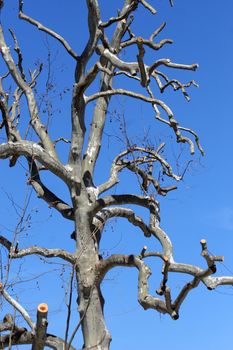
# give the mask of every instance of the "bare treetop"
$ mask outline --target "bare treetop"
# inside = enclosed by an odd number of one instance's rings
[[[199,86],[193,79],[193,73],[198,67],[197,63],[174,62],[162,54],[162,49],[173,41],[162,36],[166,23],[159,24],[148,37],[139,36],[133,31],[134,17],[142,10],[152,17],[157,12],[150,2],[143,0],[126,0],[120,10],[114,2],[110,5],[116,14],[106,20],[102,20],[103,1],[87,0],[88,39],[82,52],[78,52],[63,36],[26,12],[27,1],[19,0],[19,19],[27,23],[29,30],[40,30],[59,43],[66,54],[70,56],[75,65],[71,102],[67,107],[66,123],[71,125],[70,140],[63,133],[54,141],[40,110],[36,91],[38,82],[44,72],[42,64],[30,72],[24,67],[24,57],[28,54],[22,52],[17,37],[17,28],[10,30],[12,39],[10,43],[6,42],[5,30],[0,27],[0,50],[4,67],[0,74],[1,135],[4,135],[5,142],[0,144],[0,159],[9,159],[9,167],[17,166],[19,157],[24,157],[28,165],[28,184],[32,186],[37,196],[74,224],[73,241],[73,253],[63,249],[52,248],[35,246],[22,247],[20,241],[16,245],[16,239],[0,236],[0,243],[8,252],[10,261],[9,270],[14,260],[33,255],[38,255],[47,259],[58,258],[72,266],[70,294],[78,295],[77,302],[79,321],[75,328],[70,330],[70,306],[67,318],[64,322],[65,338],[47,333],[49,311],[47,304],[41,302],[37,309],[37,319],[33,320],[26,309],[11,295],[6,281],[1,281],[0,292],[3,297],[24,319],[30,330],[18,326],[13,317],[3,319],[0,330],[9,332],[0,337],[1,348],[15,345],[32,344],[32,350],[42,349],[46,346],[55,349],[78,349],[82,347],[74,341],[77,330],[82,329],[83,349],[97,349],[106,350],[110,348],[111,337],[104,319],[104,301],[101,291],[101,285],[108,271],[118,266],[135,268],[138,273],[138,302],[145,309],[152,309],[178,320],[181,306],[189,293],[201,283],[209,289],[213,289],[220,285],[233,285],[233,277],[213,277],[217,262],[223,261],[223,256],[215,256],[208,251],[206,240],[201,240],[201,254],[204,260],[205,268],[176,261],[171,240],[160,224],[159,196],[166,196],[177,188],[177,183],[182,180],[185,172],[177,174],[172,164],[163,153],[167,145],[163,140],[159,145],[132,143],[128,137],[120,153],[115,152],[111,166],[104,175],[105,181],[97,183],[96,171],[100,153],[108,152],[103,146],[109,107],[117,95],[145,103],[151,110],[151,119],[156,127],[159,123],[168,127],[178,144],[184,144],[188,158],[198,152],[205,155],[197,133],[189,127],[180,124],[179,119],[163,97],[163,93],[169,89],[181,91],[185,99],[189,101],[188,88]],[[126,219],[133,227],[139,228],[146,241],[150,237],[160,245],[160,251],[149,251],[146,245],[132,255],[122,254],[113,254],[104,259],[99,249],[104,228],[111,218]],[[63,182],[70,193],[69,204],[48,188],[41,176],[42,172],[49,172]],[[158,259],[162,263],[161,280],[154,295],[150,293],[149,280],[152,271],[147,262],[150,258]],[[184,284],[176,297],[172,297],[169,279],[171,273],[181,273],[190,276],[189,282]],[[120,175],[127,172],[131,179],[137,179],[137,188],[134,193],[121,192]],[[191,80],[184,82],[172,76],[182,70],[190,71]],[[65,142],[67,149],[67,162],[63,163],[64,155],[58,152],[56,146],[58,142]],[[133,48],[136,53],[134,59],[130,60],[123,53]],[[147,50],[153,53],[153,62],[148,62]],[[147,209],[148,219],[141,215],[140,208]],[[127,129],[127,115],[124,119],[125,133]],[[74,278],[78,283],[74,291]],[[73,35],[83,35],[75,32],[75,23]],[[160,177],[167,179],[164,185]],[[15,88],[7,89],[9,83]],[[64,234],[64,239],[71,238]],[[121,86],[122,81],[128,81]]]

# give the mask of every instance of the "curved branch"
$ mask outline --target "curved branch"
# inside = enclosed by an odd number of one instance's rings
[[[31,159],[28,159],[30,175],[31,175],[29,180],[28,181],[28,182],[33,188],[36,192],[38,197],[42,199],[46,202],[47,202],[50,208],[54,208],[65,218],[69,220],[74,220],[74,215],[73,208],[71,207],[47,188],[42,182],[39,173],[36,163]]]
[[[145,96],[145,95],[134,92],[130,90],[120,89],[111,89],[113,90],[101,91],[103,92],[98,92],[88,97],[86,97],[86,103],[88,103],[92,101],[101,97],[104,97],[116,95],[124,95],[138,99],[148,103],[155,104],[161,107],[168,115],[169,116],[173,116],[173,114],[170,108],[161,100]]]
[[[75,52],[64,38],[60,35],[54,31],[43,25],[39,22],[35,20],[29,16],[23,13],[23,0],[19,0],[19,18],[37,27],[39,30],[43,31],[51,36],[60,42],[69,54],[70,54],[76,61],[79,57],[76,52]]]
[[[158,205],[158,204],[154,198],[148,196],[148,197],[141,196],[137,195],[127,194],[123,194],[121,195],[109,195],[98,199],[96,204],[95,211],[96,213],[100,210],[105,208],[109,206],[116,205],[132,204],[141,206],[147,208],[149,208],[152,204]]]
[[[42,183],[36,163],[32,157],[27,157],[28,164],[29,170],[31,176],[28,183],[30,183],[36,192],[39,198],[41,198],[47,202],[50,207],[54,207],[57,210],[66,218],[73,221],[73,210],[68,204],[63,201],[53,193]],[[0,81],[0,93],[2,97],[0,100],[0,109],[2,112],[3,120],[5,128],[8,141],[16,142],[17,141],[23,143],[23,141],[18,130],[14,126],[8,112],[8,106],[7,101],[8,103],[7,95],[4,91]],[[15,156],[11,157],[10,162],[10,166],[14,165],[18,157],[16,154]],[[57,143],[60,140],[56,140]],[[16,91],[19,89],[17,87]]]
[[[168,192],[173,190],[177,189],[177,186],[161,187],[158,181],[151,175],[144,171],[140,168],[134,164],[132,163],[133,164],[129,164],[126,166],[129,170],[138,175],[142,178],[142,182],[141,186],[144,191],[147,191],[150,183],[152,184],[159,195],[166,196]]]
[[[109,20],[105,22],[100,22],[99,27],[100,28],[106,28],[110,26],[111,24],[122,21],[123,20],[127,19],[132,12],[137,9],[138,5],[138,1],[134,0],[125,5],[121,12],[117,17],[113,17],[109,18]]]
[[[98,212],[95,216],[93,222],[94,225],[100,228],[102,228],[105,223],[110,219],[116,217],[125,218],[131,223],[135,226],[140,228],[143,232],[146,237],[150,237],[151,235],[151,230],[144,222],[140,216],[137,216],[133,210],[128,208],[116,207],[112,207],[114,208],[103,209],[103,210]]]
[[[103,203],[100,198],[98,201],[102,207],[97,211],[94,219],[93,224],[97,226],[102,226],[109,219],[113,217],[121,217],[127,218],[127,220],[135,226],[139,227],[143,232],[146,237],[150,237],[152,235],[159,241],[162,247],[164,256],[168,258],[170,263],[174,263],[173,252],[173,247],[168,235],[166,233],[159,225],[159,204],[152,198],[147,198],[138,196],[130,195],[116,195],[114,196],[107,196],[103,199]],[[148,226],[139,216],[135,215],[134,211],[130,209],[126,208],[105,208],[108,206],[114,205],[117,204],[132,204],[142,206],[149,209],[150,213],[150,222]]]
[[[6,300],[7,301],[20,313],[27,323],[34,333],[36,325],[35,324],[31,319],[29,315],[25,309],[14,299],[10,296],[4,288],[2,284],[1,282],[0,285],[0,293]]]
[[[170,68],[186,70],[190,70],[194,71],[199,67],[197,63],[189,65],[177,63],[172,62],[170,59],[162,58],[153,63],[149,68],[149,75],[151,75],[155,69],[159,66],[163,65]]]
[[[58,162],[48,153],[41,146],[34,142],[28,141],[22,141],[20,142],[11,142],[0,144],[0,158],[3,159],[7,158],[11,156],[22,156],[30,157],[37,160],[48,169],[56,175],[58,176],[66,182],[71,181],[70,175],[67,169],[59,162]]]
[[[161,49],[164,45],[168,44],[172,44],[173,42],[173,40],[171,39],[164,39],[158,42],[159,43],[154,43],[150,40],[142,38],[142,41],[143,45],[150,47],[152,49],[157,51],[157,50]],[[121,44],[121,47],[124,48],[132,45],[137,44],[138,39],[136,38],[131,38],[131,39],[126,41]]]
[[[170,272],[174,272],[183,273],[191,275],[195,278],[198,278],[198,284],[200,279],[206,286],[210,290],[214,289],[218,286],[223,285],[233,285],[233,276],[221,276],[215,277],[209,276],[216,272],[216,267],[215,262],[222,261],[224,260],[223,256],[214,256],[210,255],[207,249],[206,241],[201,239],[202,251],[202,255],[205,259],[207,263],[208,267],[206,270],[200,268],[194,265],[179,263],[173,261],[170,262],[168,270]],[[186,294],[187,292],[195,287],[197,282],[193,280],[193,282],[190,282],[192,286],[187,285],[184,289],[182,293]]]
[[[151,175],[146,173],[141,169],[136,164],[152,163],[156,161],[159,161],[163,168],[164,173],[168,176],[173,178],[177,181],[181,180],[181,177],[173,173],[172,167],[170,165],[166,160],[159,155],[159,153],[165,144],[163,142],[156,151],[149,149],[135,146],[122,152],[115,157],[112,163],[109,179],[103,184],[99,185],[98,190],[100,194],[104,192],[112,187],[119,182],[118,175],[125,167],[132,171],[138,174],[143,178],[143,182],[151,182],[154,186],[158,192],[158,194],[165,195],[169,191],[174,190],[177,186],[173,186],[165,188],[161,188],[158,181]],[[138,158],[134,156],[134,152],[146,153],[146,156]],[[133,155],[133,161],[121,159],[124,156],[128,156],[126,155],[131,154]]]
[[[151,274],[151,270],[139,257],[132,255],[114,254],[107,259],[100,262],[97,269],[100,278],[102,279],[105,275],[111,268],[119,266],[130,267],[135,267],[139,270],[138,281],[138,301],[145,310],[151,308],[149,309],[154,309],[162,313],[170,313],[166,306],[166,303],[160,299],[153,296],[149,294],[149,287],[148,280]]]
[[[201,240],[202,250],[201,254],[207,262],[207,269],[202,269],[193,265],[189,265],[172,262],[170,258],[160,253],[145,253],[147,247],[144,247],[140,256],[115,254],[106,259],[101,261],[97,267],[98,277],[100,281],[101,281],[109,270],[117,266],[135,267],[139,270],[138,295],[138,299],[141,305],[146,309],[151,308],[163,313],[168,313],[175,320],[179,318],[179,310],[190,291],[197,287],[202,282],[206,285],[208,289],[212,289],[221,284],[233,284],[233,277],[218,277],[214,278],[210,276],[216,272],[215,262],[224,260],[222,256],[214,256],[210,255],[207,249],[207,245],[205,240]],[[160,288],[157,292],[160,295],[165,297],[165,302],[148,294],[149,287],[148,284],[148,279],[151,274],[149,267],[141,260],[147,257],[153,257],[151,256],[163,258],[164,264],[162,272],[164,276]],[[172,303],[170,288],[166,286],[168,279],[168,272],[181,272],[193,275],[193,279],[189,282],[185,284],[174,301]]]
[[[195,152],[195,149],[193,141],[190,138],[186,137],[183,136],[180,131],[180,127],[178,122],[177,121],[174,117],[173,113],[169,114],[168,113],[169,121],[164,119],[165,118],[161,118],[160,111],[159,111],[157,106],[156,103],[153,103],[153,107],[155,111],[156,115],[155,117],[160,121],[170,126],[173,130],[176,136],[178,144],[179,143],[188,143],[190,148],[190,153],[192,156]],[[200,146],[199,139],[195,136],[196,141],[198,141],[197,144],[198,148],[203,156],[203,153],[204,155],[202,147]],[[149,86],[147,88],[148,92],[152,99],[154,97],[152,92]],[[196,134],[190,129],[186,129],[186,131],[187,131],[194,135]]]
[[[42,183],[40,179],[35,180],[35,178],[31,177],[28,182],[33,188],[36,192],[39,199],[40,198],[47,202],[50,208],[54,208],[55,209],[65,218],[69,220],[74,220],[74,213],[73,208],[61,199],[58,197],[52,192]]]

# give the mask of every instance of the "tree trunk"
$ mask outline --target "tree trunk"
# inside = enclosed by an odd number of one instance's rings
[[[85,206],[81,207],[80,203],[75,214],[76,228],[77,250],[78,261],[77,270],[78,294],[78,310],[80,315],[82,331],[84,342],[83,348],[85,349],[108,350],[110,346],[111,336],[105,324],[104,316],[103,312],[104,302],[99,286],[100,285],[96,285],[96,265],[99,261],[98,246],[95,238],[95,234],[93,234],[90,217],[90,206],[86,202]]]
[[[86,294],[87,290],[79,282],[79,290],[78,307],[81,319],[83,319],[82,324],[82,331],[84,342],[84,349],[109,350],[110,346],[111,337],[107,328],[105,324],[103,312],[103,307],[102,298],[100,290],[96,287],[91,287],[90,293]]]

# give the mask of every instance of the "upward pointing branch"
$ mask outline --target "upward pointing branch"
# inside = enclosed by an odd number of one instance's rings
[[[55,150],[53,143],[47,133],[45,126],[40,121],[38,108],[32,88],[25,82],[21,76],[18,71],[15,63],[10,52],[10,50],[5,41],[3,31],[0,25],[0,51],[3,58],[9,70],[12,77],[17,85],[23,92],[26,97],[31,120],[30,121],[32,126],[39,137],[45,149],[56,161],[59,161],[58,156]]]
[[[37,310],[37,316],[36,331],[32,347],[32,350],[43,350],[45,345],[46,339],[46,333],[48,322],[47,320],[48,306],[47,304],[39,304]]]

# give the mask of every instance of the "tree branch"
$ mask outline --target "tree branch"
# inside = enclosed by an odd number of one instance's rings
[[[0,337],[0,345],[1,349],[7,348],[11,345],[16,345],[33,344],[34,338],[34,334],[24,329],[20,328],[14,332],[13,333],[4,335]],[[65,344],[64,340],[56,336],[51,334],[47,334],[46,337],[45,346],[55,350],[64,350],[65,346]],[[77,350],[72,346],[70,346],[69,350]]]
[[[88,144],[84,155],[83,172],[89,172],[92,178],[96,162],[99,154],[105,121],[110,98],[103,93],[107,90],[110,89],[112,81],[112,76],[107,73],[103,73],[101,78],[100,85],[100,90],[104,95],[98,99],[95,107],[93,116],[88,140]],[[112,51],[117,54],[120,50],[120,44],[123,37],[127,29],[127,20],[131,10],[129,11],[127,10],[137,8],[137,1],[131,0],[125,0],[124,5],[119,15],[120,16],[124,15],[124,19],[118,21],[116,28],[112,37],[111,47]],[[106,61],[103,65],[110,71],[113,73],[114,71],[114,67],[111,63]]]
[[[34,94],[29,84],[25,82],[19,73],[12,57],[9,48],[6,44],[5,39],[3,33],[2,27],[0,25],[0,51],[3,58],[9,70],[11,75],[15,82],[25,95],[27,100],[31,120],[30,121],[32,126],[39,137],[46,151],[59,163],[59,160],[53,144],[50,138],[47,133],[44,125],[40,121],[38,109]]]
[[[30,157],[37,160],[48,169],[56,175],[58,176],[66,182],[71,181],[71,177],[69,171],[59,162],[58,162],[50,155],[41,146],[34,142],[28,141],[23,141],[19,142],[11,142],[0,144],[0,158],[5,159],[15,155],[20,156]]]
[[[4,237],[0,235],[0,242],[8,251],[11,258],[12,259],[16,259],[31,255],[40,255],[49,258],[54,258],[58,257],[73,264],[75,264],[76,260],[75,255],[66,251],[67,250],[59,249],[50,249],[34,246],[33,246],[19,250],[14,247],[11,242]]]
[[[133,204],[148,208],[150,207],[152,203],[157,204],[159,204],[151,197],[146,197],[138,195],[127,194],[124,194],[120,195],[109,195],[105,197],[97,199],[97,203],[95,208],[95,212],[97,212],[102,209],[109,206],[116,205]]]
[[[28,182],[33,188],[36,192],[38,197],[42,199],[46,202],[48,203],[49,207],[55,208],[63,217],[70,220],[74,220],[74,215],[73,208],[71,207],[61,199],[58,197],[52,192],[42,183],[36,163],[31,159],[28,159],[29,164],[30,178]]]
[[[141,217],[136,215],[134,211],[132,209],[119,207],[114,207],[112,208],[104,209],[98,212],[95,216],[93,222],[93,224],[101,229],[109,219],[116,217],[125,218],[131,223],[135,226],[140,228],[143,232],[146,237],[150,237],[151,235],[151,229],[146,225]]]
[[[47,202],[50,207],[54,207],[57,210],[66,218],[73,221],[73,212],[72,208],[53,193],[43,184],[40,178],[38,168],[35,162],[32,157],[26,157],[28,162],[29,170],[31,176],[28,182],[30,183],[36,192],[39,198],[41,198]],[[22,139],[19,132],[16,128],[12,121],[15,117],[10,118],[8,110],[10,110],[8,107],[8,100],[7,95],[4,91],[0,80],[0,93],[2,97],[0,100],[0,110],[2,111],[3,121],[5,126],[6,134],[8,141],[17,142],[17,141],[23,143]],[[15,155],[11,157],[10,166],[14,166],[18,157],[19,156]],[[17,87],[16,91],[19,89]]]
[[[161,49],[164,45],[168,44],[172,44],[173,42],[173,40],[171,39],[163,39],[157,43],[155,43],[149,39],[147,39],[141,38],[143,45],[144,45],[156,51]],[[138,38],[133,38],[135,37],[131,38],[131,39],[121,43],[121,47],[124,48],[125,48],[132,45],[137,44]]]
[[[98,266],[98,273],[100,278],[103,278],[105,275],[111,268],[119,266],[131,267],[135,267],[139,270],[138,281],[138,301],[144,309],[150,309],[148,308],[154,309],[162,313],[169,313],[169,312],[164,301],[163,301],[158,298],[156,298],[149,294],[149,290],[148,279],[151,275],[151,271],[149,268],[139,257],[132,255],[115,254],[106,259],[101,261]]]
[[[61,249],[49,249],[35,246],[31,246],[30,248],[21,249],[16,253],[11,253],[11,258],[14,259],[23,258],[21,257],[32,255],[40,255],[47,258],[60,258],[71,263],[71,264],[75,264],[76,263],[76,259],[74,254],[70,253],[65,250]]]
[[[81,182],[80,173],[81,175],[82,152],[86,130],[85,121],[85,108],[86,106],[84,98],[84,92],[85,90],[98,73],[98,66],[94,64],[94,68],[90,74],[90,71],[86,77],[85,73],[87,64],[93,54],[101,33],[98,27],[100,20],[99,6],[97,0],[87,0],[88,18],[89,39],[82,53],[77,62],[75,74],[75,82],[73,90],[72,103],[72,135],[70,152],[69,159],[69,164],[72,168],[73,175],[77,182]]]
[[[141,4],[154,15],[158,12],[148,3],[148,2],[144,0],[140,0]]]
[[[146,236],[150,236],[153,235],[160,243],[163,249],[163,254],[169,258],[169,262],[174,262],[173,253],[173,247],[171,242],[167,234],[161,228],[159,224],[160,219],[159,216],[159,203],[151,197],[147,197],[132,195],[114,195],[110,196],[107,196],[98,200],[98,210],[96,210],[96,214],[98,219],[98,212],[102,209],[106,210],[106,207],[118,204],[118,205],[129,204],[138,205],[149,209],[150,213],[150,222],[147,227],[138,217],[133,217],[133,213],[129,211],[122,209],[121,214],[128,216],[129,220],[132,220],[132,223],[140,227]],[[111,216],[111,207],[109,212]],[[114,215],[114,208],[112,212]]]
[[[27,15],[23,13],[23,0],[19,0],[19,18],[37,27],[39,30],[43,31],[51,36],[60,42],[69,54],[70,54],[76,61],[79,57],[76,52],[75,52],[64,38],[60,35],[54,31],[43,25],[39,22],[35,20]]]
[[[153,63],[149,68],[149,75],[153,74],[152,73],[158,66],[163,65],[167,67],[173,68],[175,69],[190,70],[194,71],[199,67],[198,64],[193,64],[189,65],[177,63],[172,62],[170,59],[162,58]]]
[[[124,95],[138,99],[148,103],[155,104],[159,106],[163,109],[164,109],[167,114],[171,116],[173,114],[171,110],[163,101],[149,97],[145,96],[145,95],[134,92],[130,90],[120,89],[111,89],[113,90],[101,91],[96,93],[88,97],[86,97],[86,103],[88,103],[92,101],[101,97],[105,97],[115,95]]]
[[[105,28],[110,26],[111,24],[122,21],[123,20],[128,18],[131,13],[137,9],[138,5],[138,1],[134,0],[130,2],[129,1],[125,2],[125,4],[121,12],[118,16],[109,18],[110,19],[106,22],[100,22],[99,27],[101,28]]]
[[[169,177],[173,178],[177,181],[181,181],[182,177],[175,174],[173,171],[171,165],[158,153],[164,148],[165,144],[163,143],[155,150],[148,148],[133,146],[117,155],[113,160],[110,172],[110,176],[108,180],[104,183],[98,186],[99,195],[100,194],[111,188],[119,182],[118,175],[124,168],[126,168],[135,173],[141,176],[143,180],[142,188],[145,192],[150,182],[153,184],[158,193],[158,194],[165,195],[170,191],[176,189],[176,186],[162,188],[159,183],[152,175],[147,173],[138,167],[138,165],[148,163],[153,163],[157,161],[161,164],[164,174]],[[132,160],[127,159],[122,158],[128,155],[132,155]],[[137,151],[140,155],[140,156],[134,155]],[[142,156],[143,152],[146,156]]]
[[[15,300],[8,294],[4,287],[2,283],[0,283],[0,293],[6,300],[7,301],[20,313],[27,323],[32,330],[32,332],[34,332],[36,327],[34,322],[31,319],[29,315],[25,309]]]
[[[18,56],[18,67],[21,74],[22,79],[25,81],[26,81],[26,77],[24,72],[22,62],[23,64],[23,56],[20,48],[15,34],[13,30],[11,29],[9,29],[10,32],[14,41],[14,49],[16,52]]]
[[[46,339],[47,324],[48,326],[47,316],[48,308],[47,304],[39,304],[37,310],[37,317],[36,330],[33,343],[32,346],[32,350],[43,350],[45,345]]]
[[[163,313],[168,313],[175,320],[179,318],[179,309],[190,291],[198,286],[201,281],[206,285],[208,289],[214,289],[217,285],[226,284],[233,285],[233,277],[218,277],[214,278],[210,276],[216,272],[216,268],[215,261],[223,261],[223,256],[213,256],[209,254],[205,240],[201,240],[202,250],[202,255],[207,263],[207,269],[202,269],[193,265],[180,264],[171,261],[171,257],[168,257],[160,253],[146,253],[147,247],[144,247],[140,256],[116,254],[112,255],[108,258],[100,262],[97,268],[99,281],[101,281],[109,270],[117,266],[135,267],[139,270],[138,299],[141,305],[146,309],[151,308]],[[165,298],[165,302],[148,294],[149,287],[148,284],[148,279],[151,274],[149,267],[142,261],[142,259],[153,256],[162,258],[164,262],[162,273],[163,273],[163,277],[160,288],[157,292],[160,295],[164,295]],[[179,293],[174,302],[172,302],[170,288],[166,286],[168,279],[168,272],[180,272],[193,275],[193,280],[185,284]]]

